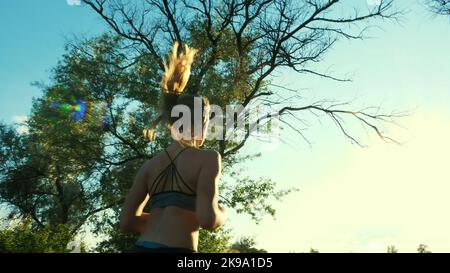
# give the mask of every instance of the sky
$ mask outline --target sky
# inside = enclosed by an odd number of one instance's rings
[[[246,164],[248,176],[271,177],[281,188],[296,187],[300,190],[284,198],[282,202],[273,202],[277,210],[276,219],[267,216],[257,225],[248,216],[231,213],[229,223],[236,238],[249,235],[255,238],[258,247],[274,252],[304,252],[314,248],[322,252],[385,252],[388,246],[393,245],[401,252],[415,252],[419,244],[427,244],[432,252],[450,252],[450,220],[447,216],[450,205],[450,175],[447,170],[448,162],[450,131],[450,18],[434,16],[427,11],[420,0],[400,1],[407,12],[399,23],[379,22],[382,28],[369,31],[371,38],[361,41],[341,41],[328,53],[318,69],[333,71],[339,76],[351,75],[352,82],[342,83],[288,71],[278,74],[274,82],[285,87],[302,89],[303,100],[295,103],[302,105],[321,99],[351,100],[357,98],[349,108],[356,109],[368,105],[380,106],[385,112],[406,111],[411,115],[397,120],[401,126],[390,125],[385,128],[386,134],[400,141],[402,145],[388,144],[382,141],[373,133],[368,133],[348,118],[348,128],[368,147],[362,148],[351,143],[325,115],[319,121],[304,113],[310,125],[303,132],[312,145],[307,144],[298,134],[285,130],[280,135],[287,144],[279,143],[269,149],[256,141],[251,141],[243,152],[264,151],[263,156]],[[32,98],[40,95],[40,89],[30,84],[35,81],[48,81],[51,70],[63,54],[66,39],[74,36],[95,35],[105,30],[106,26],[93,12],[81,6],[71,5],[65,0],[19,1],[0,1],[0,25],[0,37],[5,37],[0,44],[0,120],[10,123],[23,121],[30,112]]]

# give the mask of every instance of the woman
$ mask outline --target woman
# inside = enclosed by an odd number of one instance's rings
[[[131,189],[125,201],[120,217],[120,227],[123,232],[136,232],[141,234],[133,251],[138,252],[197,252],[199,231],[200,228],[215,230],[225,223],[227,216],[225,209],[218,204],[219,197],[218,184],[221,173],[221,156],[216,151],[199,149],[204,143],[209,117],[209,104],[207,98],[182,94],[190,75],[190,69],[196,50],[185,46],[185,52],[178,56],[178,43],[174,43],[168,67],[166,65],[162,83],[163,112],[155,121],[154,126],[161,120],[165,121],[173,139],[172,144],[167,148],[144,163],[137,173]],[[199,131],[194,129],[193,115],[191,115],[191,134],[177,133],[172,126],[177,119],[170,115],[174,107],[180,105],[187,106],[194,113],[195,100],[200,100],[201,110],[204,114],[201,123],[203,128]],[[142,212],[148,201],[150,212]]]

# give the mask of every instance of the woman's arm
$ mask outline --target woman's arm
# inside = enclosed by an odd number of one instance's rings
[[[206,155],[208,157],[205,164],[200,171],[197,187],[197,197],[196,212],[198,221],[201,227],[206,229],[215,230],[224,224],[227,219],[226,209],[218,204],[219,198],[219,192],[218,183],[221,173],[221,158],[219,153],[215,152],[211,152]]]
[[[127,196],[122,209],[120,217],[120,228],[122,232],[141,233],[144,229],[147,220],[150,215],[151,214],[143,212],[143,210],[149,198],[147,191],[148,171],[148,166],[149,162],[147,161],[142,165],[137,174],[135,178],[132,186]]]

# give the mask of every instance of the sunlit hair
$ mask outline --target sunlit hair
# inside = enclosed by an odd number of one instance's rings
[[[191,70],[191,66],[194,60],[194,56],[199,50],[191,48],[185,44],[184,48],[185,50],[178,56],[179,43],[175,42],[172,48],[172,52],[169,56],[169,64],[164,63],[164,68],[165,70],[162,79],[161,86],[164,93],[170,93],[181,94],[185,88],[190,76]]]
[[[162,120],[167,123],[169,130],[177,118],[171,117],[171,112],[174,106],[179,105],[186,105],[191,111],[191,115],[194,111],[194,101],[197,97],[201,99],[201,109],[202,113],[209,108],[209,102],[206,97],[196,96],[189,94],[182,94],[188,82],[191,71],[191,66],[194,60],[194,56],[198,51],[197,49],[191,48],[187,45],[184,46],[184,52],[179,52],[179,42],[174,42],[171,52],[168,56],[168,63],[164,63],[164,71],[161,83],[162,94],[161,99],[161,113],[151,125],[149,129],[145,129],[144,132],[145,137],[152,141],[155,139],[155,129],[158,123]],[[191,146],[194,141],[183,141],[182,139],[181,143]],[[204,126],[208,119],[208,114],[201,120]]]

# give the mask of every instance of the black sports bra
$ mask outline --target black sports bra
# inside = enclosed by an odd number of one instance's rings
[[[162,171],[155,179],[149,190],[150,197],[149,202],[150,210],[157,208],[164,208],[170,206],[175,206],[186,209],[186,210],[195,211],[196,197],[196,191],[189,186],[183,179],[176,167],[175,162],[179,155],[189,147],[187,147],[182,150],[172,159],[167,151],[165,151],[170,160],[170,164],[165,168]],[[160,191],[156,192],[159,187]]]

